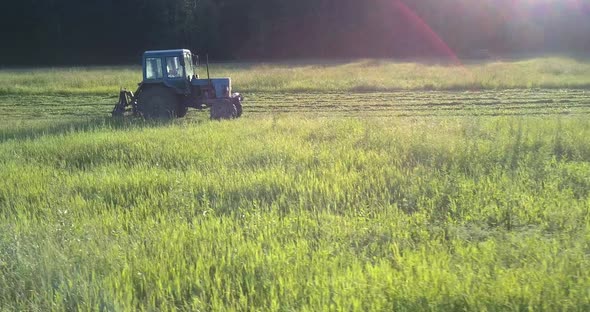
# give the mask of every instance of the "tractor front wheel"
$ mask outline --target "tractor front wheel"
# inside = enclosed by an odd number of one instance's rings
[[[182,106],[176,94],[174,94],[172,90],[164,86],[156,85],[158,86],[151,86],[143,90],[139,96],[137,108],[138,112],[146,119],[165,119],[177,117],[186,114],[186,108],[179,106]],[[184,110],[179,109],[184,108]]]
[[[235,105],[233,104],[231,100],[224,100],[216,103],[211,106],[210,113],[210,119],[215,120],[230,119],[238,117],[238,112]]]
[[[236,117],[238,118],[242,116],[243,108],[242,109],[242,104],[240,98],[235,98],[234,101],[234,105],[236,109]]]

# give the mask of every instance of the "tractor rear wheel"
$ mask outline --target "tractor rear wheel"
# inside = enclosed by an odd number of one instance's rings
[[[176,94],[174,94],[172,90],[164,86],[159,85],[146,88],[139,96],[137,109],[145,119],[165,119],[177,117],[183,111],[178,109],[181,104]]]
[[[236,118],[238,114],[236,107],[231,100],[224,100],[216,103],[211,106],[210,113],[210,119],[215,120],[229,119]]]
[[[182,104],[179,100],[176,109],[176,117],[183,118],[181,117],[185,117],[188,111],[188,107]]]

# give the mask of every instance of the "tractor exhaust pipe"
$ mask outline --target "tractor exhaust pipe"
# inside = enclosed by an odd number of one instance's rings
[[[210,74],[209,69],[209,58],[207,53],[206,56],[206,61],[207,77],[208,81],[209,79],[209,84],[211,84]]]

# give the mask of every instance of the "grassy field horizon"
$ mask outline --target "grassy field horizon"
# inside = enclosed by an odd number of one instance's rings
[[[214,76],[231,76],[235,91],[245,92],[244,117],[229,121],[209,121],[207,113],[191,110],[185,119],[162,121],[109,117],[120,86],[132,87],[140,80],[139,68],[83,68],[0,71],[0,311],[554,311],[590,311],[590,169],[590,64],[569,59],[547,58],[456,67],[368,60],[348,64],[308,65],[213,65]]]
[[[323,92],[327,91],[356,92],[443,90],[491,90],[514,89],[586,89],[590,88],[590,62],[564,57],[540,57],[535,59],[473,62],[462,65],[405,62],[396,60],[378,59],[355,60],[324,64],[302,61],[290,63],[281,62],[273,63],[227,63],[211,64],[211,77],[232,77],[234,90],[245,92]],[[17,69],[0,69],[0,95],[15,94],[59,95],[116,95],[120,87],[134,89],[141,80],[141,66],[96,67],[65,67],[34,69],[27,68]],[[207,75],[202,67],[199,72],[201,76]]]

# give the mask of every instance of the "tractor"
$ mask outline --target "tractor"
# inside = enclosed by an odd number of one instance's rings
[[[143,53],[143,81],[139,83],[136,91],[132,92],[126,89],[121,89],[118,102],[112,112],[112,116],[123,116],[130,112],[134,115],[149,119],[165,119],[185,116],[189,107],[200,109],[210,108],[210,118],[216,120],[237,118],[242,115],[242,96],[238,93],[231,93],[231,78],[218,78],[210,79],[209,74],[209,64],[207,56],[207,79],[200,79],[196,71],[198,64],[198,58],[186,49],[171,50],[147,51]]]

